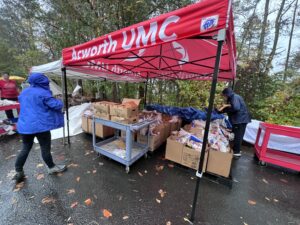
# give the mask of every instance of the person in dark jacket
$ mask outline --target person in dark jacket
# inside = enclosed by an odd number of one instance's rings
[[[16,175],[13,177],[17,182],[21,182],[25,178],[23,167],[29,154],[34,142],[34,138],[36,137],[39,143],[41,149],[42,157],[48,168],[48,173],[52,174],[64,171],[67,167],[64,165],[55,165],[52,158],[51,151],[51,135],[50,130],[56,129],[64,126],[64,120],[62,111],[63,105],[62,101],[55,99],[52,95],[49,85],[49,80],[43,73],[31,73],[29,79],[30,87],[26,88],[19,96],[20,109],[20,113],[17,125],[17,129],[22,138],[22,149],[17,158],[15,164]]]
[[[222,92],[222,94],[225,99],[227,104],[224,105],[219,111],[223,113],[227,113],[230,121],[232,125],[232,129],[234,134],[234,142],[233,149],[234,155],[235,157],[239,157],[241,156],[241,152],[240,150],[244,134],[246,129],[247,123],[251,122],[250,114],[244,101],[242,97],[233,92],[234,91],[230,88],[225,88]]]

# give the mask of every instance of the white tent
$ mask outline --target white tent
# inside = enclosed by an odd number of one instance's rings
[[[146,82],[146,79],[141,78],[137,77],[136,78],[125,76],[113,75],[111,74],[109,75],[101,73],[97,73],[93,71],[87,70],[81,67],[80,69],[72,68],[68,68],[69,67],[66,68],[67,78],[71,79],[75,79],[96,80],[109,80],[117,82],[133,82],[131,83],[140,82]],[[63,66],[62,61],[61,59],[56,61],[41,65],[31,67],[31,72],[38,72],[43,73],[49,77],[56,78],[61,78],[62,76],[62,68],[64,68],[64,64]]]

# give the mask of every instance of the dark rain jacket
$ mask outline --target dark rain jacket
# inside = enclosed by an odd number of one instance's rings
[[[231,90],[229,90],[228,93],[224,94],[228,97],[227,103],[231,105],[231,107],[225,108],[223,112],[227,113],[229,117],[229,120],[233,125],[236,124],[248,123],[251,122],[251,117],[246,105],[243,99],[240,95],[236,94]]]

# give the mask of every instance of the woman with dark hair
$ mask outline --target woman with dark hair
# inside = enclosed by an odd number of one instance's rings
[[[233,149],[234,155],[235,157],[239,157],[241,156],[241,152],[240,150],[244,134],[246,129],[247,123],[251,122],[251,119],[250,114],[244,101],[242,97],[233,92],[234,91],[230,88],[225,88],[222,92],[223,97],[224,97],[227,104],[224,105],[219,111],[222,113],[227,113],[230,121],[232,125],[232,129],[234,134],[234,142]]]

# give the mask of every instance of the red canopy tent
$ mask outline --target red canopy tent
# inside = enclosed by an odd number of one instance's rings
[[[150,78],[169,79],[192,80],[212,80],[207,118],[199,166],[197,173],[197,180],[191,216],[191,220],[194,220],[195,211],[197,200],[199,186],[208,134],[217,80],[222,81],[227,81],[234,80],[236,75],[236,50],[234,33],[233,16],[231,0],[201,0],[199,2],[169,13],[164,14],[146,21],[131,26],[94,39],[86,43],[63,49],[63,63],[65,67],[63,70],[63,74],[66,80],[66,69],[81,72],[87,71],[91,74],[101,77],[128,80],[136,78]]]

